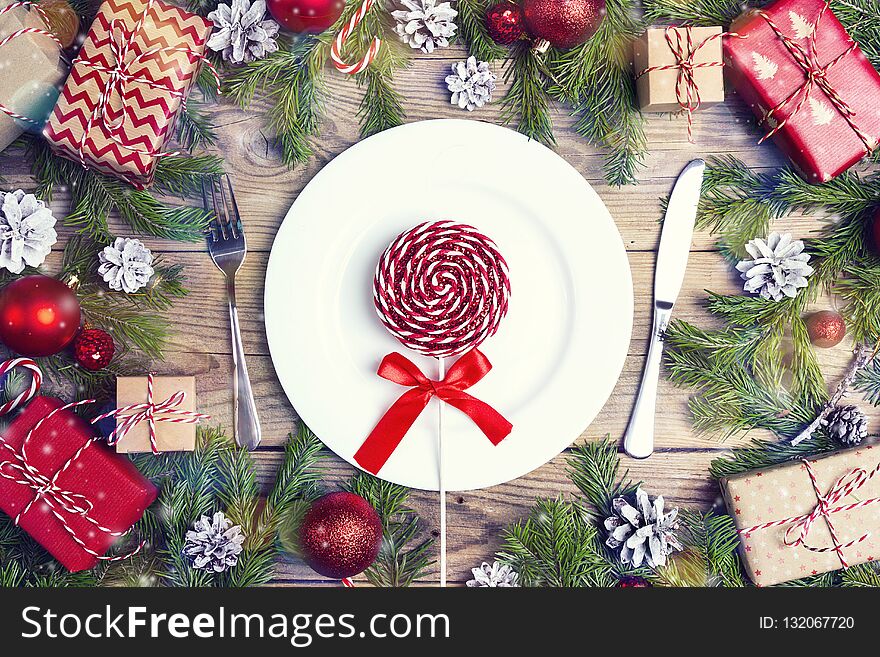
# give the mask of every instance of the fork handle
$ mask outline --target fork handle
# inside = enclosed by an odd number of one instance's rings
[[[237,445],[253,450],[261,443],[261,429],[257,413],[255,401],[248,373],[240,330],[240,325],[237,308],[235,292],[234,280],[227,280],[227,289],[232,339],[232,351],[234,366],[234,396],[233,400],[234,418],[234,434]]]

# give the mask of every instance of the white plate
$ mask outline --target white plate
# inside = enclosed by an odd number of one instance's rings
[[[424,220],[451,219],[473,225],[495,240],[509,265],[512,290],[509,312],[498,333],[481,346],[495,368],[469,392],[495,407],[514,424],[513,432],[499,445],[494,447],[467,417],[448,406],[443,413],[446,489],[463,490],[492,486],[526,474],[556,456],[584,431],[608,399],[624,364],[632,327],[632,285],[627,256],[614,222],[597,194],[574,168],[550,150],[510,130],[477,121],[437,120],[410,124],[378,134],[351,147],[323,168],[299,195],[277,233],[268,267],[265,292],[265,317],[268,340],[277,375],[298,414],[329,448],[349,462],[378,420],[405,389],[375,375],[382,357],[396,349],[410,358],[430,377],[437,378],[437,361],[407,350],[383,328],[374,311],[371,286],[378,257],[396,235]],[[436,446],[439,402],[431,401],[379,474],[382,478],[413,488],[438,490]]]

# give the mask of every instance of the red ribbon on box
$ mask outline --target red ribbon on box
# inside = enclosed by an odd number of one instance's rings
[[[382,468],[417,418],[434,396],[458,409],[470,417],[493,444],[498,445],[512,430],[512,424],[490,405],[463,391],[478,383],[492,368],[491,364],[483,353],[475,348],[461,357],[450,369],[442,381],[434,381],[426,377],[415,364],[399,353],[391,353],[384,358],[377,372],[380,377],[411,389],[403,394],[385,414],[355,454],[355,461],[366,470],[375,474]]]

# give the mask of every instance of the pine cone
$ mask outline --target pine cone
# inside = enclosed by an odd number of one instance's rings
[[[807,286],[807,277],[813,273],[813,268],[807,263],[811,256],[804,252],[804,243],[799,240],[793,240],[790,234],[780,234],[774,232],[765,240],[757,238],[746,244],[745,248],[753,259],[740,261],[736,267],[745,283],[744,291],[759,294],[763,298],[779,301],[786,297],[795,298],[799,289]]]
[[[7,193],[0,192],[0,246],[0,266],[15,274],[21,273],[26,266],[36,267],[42,264],[57,240],[57,234],[54,228],[56,220],[49,208],[32,194],[26,194],[22,189]]]
[[[859,444],[868,435],[868,421],[866,416],[854,405],[835,407],[822,422],[832,437],[842,445],[851,446]]]
[[[492,93],[495,89],[497,77],[490,69],[487,62],[479,62],[472,56],[465,62],[458,62],[452,65],[453,74],[446,77],[447,88],[452,92],[451,103],[469,111],[482,107],[492,100]]]
[[[483,562],[480,567],[471,569],[475,579],[466,582],[467,587],[519,587],[517,573],[511,566],[497,562],[490,564]]]
[[[192,560],[193,567],[197,569],[207,569],[216,572],[223,572],[237,564],[239,554],[243,551],[242,544],[245,538],[240,527],[231,523],[222,512],[216,512],[213,517],[203,516],[193,524],[193,529],[187,532],[183,550],[183,554]]]
[[[647,493],[638,488],[636,492],[636,502],[637,508],[632,506],[626,498],[620,497],[613,499],[612,506],[615,515],[605,519],[604,526],[608,533],[606,545],[615,550],[620,548],[620,562],[638,568],[645,562],[652,568],[665,565],[668,555],[683,548],[673,533],[678,529],[677,517],[678,509],[673,509],[668,513],[664,513],[664,499],[659,495],[652,503]]]
[[[133,293],[145,286],[154,274],[152,253],[140,240],[131,238],[117,238],[113,245],[107,246],[99,254],[100,265],[97,271],[113,290]]]
[[[278,34],[279,26],[274,20],[266,19],[266,0],[232,0],[231,5],[219,4],[216,9],[208,14],[208,19],[214,23],[216,30],[207,42],[207,47],[222,54],[223,59],[234,64],[252,62],[278,50],[278,46],[274,37]]]
[[[412,48],[430,54],[435,48],[449,46],[449,39],[455,35],[457,27],[453,21],[459,13],[447,1],[437,4],[437,0],[401,0],[400,4],[407,9],[390,12],[397,23],[395,29],[401,40]]]

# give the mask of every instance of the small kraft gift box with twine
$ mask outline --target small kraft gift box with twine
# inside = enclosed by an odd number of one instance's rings
[[[768,586],[880,559],[880,450],[865,446],[836,452],[825,456],[800,460],[723,479],[720,483],[727,507],[735,522],[741,538],[740,551],[748,575],[757,586]]]
[[[26,130],[36,130],[43,125],[58,96],[58,88],[67,74],[67,67],[61,57],[61,45],[50,32],[38,5],[10,0],[0,0],[0,61],[5,62],[0,68],[0,150],[4,149]]]
[[[196,424],[210,416],[195,412],[196,402],[195,377],[154,376],[117,377],[117,409],[99,417],[114,417],[117,422],[116,430],[110,435],[110,443],[116,445],[117,452],[126,453],[193,451],[196,445]]]
[[[720,27],[668,27],[664,28],[650,28],[633,44],[633,62],[636,78],[636,87],[639,106],[643,112],[686,112],[688,119],[688,137],[692,140],[692,113],[703,107],[722,103],[725,97],[723,76],[722,39],[725,35]]]

